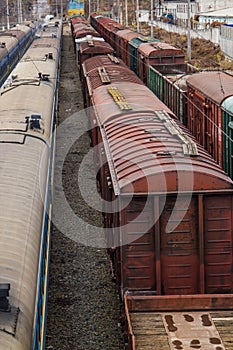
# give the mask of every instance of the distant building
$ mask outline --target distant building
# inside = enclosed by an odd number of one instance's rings
[[[198,18],[201,22],[202,17],[200,17],[203,13],[203,19],[205,23],[209,22],[218,21],[224,22],[224,17],[231,17],[232,5],[232,0],[190,0],[190,17],[195,20]],[[188,17],[188,0],[161,0],[157,6],[155,11],[161,15],[161,11],[165,13],[171,13],[175,19],[175,23],[181,26],[186,26]],[[213,18],[218,12],[216,11],[223,11],[221,16],[217,19],[218,15],[214,20],[210,19],[213,14]],[[227,19],[226,23],[230,23]]]

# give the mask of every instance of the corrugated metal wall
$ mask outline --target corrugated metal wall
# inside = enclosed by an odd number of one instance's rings
[[[233,24],[229,25],[221,25],[220,45],[222,51],[228,56],[233,59]]]

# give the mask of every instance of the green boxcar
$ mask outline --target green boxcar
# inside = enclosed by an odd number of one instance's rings
[[[137,75],[139,74],[138,65],[138,47],[143,43],[151,42],[155,42],[158,41],[158,40],[145,37],[137,37],[130,40],[129,45],[130,63],[130,69],[134,71]]]
[[[232,179],[233,177],[233,96],[229,96],[231,97],[226,98],[222,104],[221,105],[222,110],[223,126],[223,165],[224,169]]]
[[[151,91],[164,103],[169,107],[172,111],[185,126],[187,126],[187,100],[186,91],[180,88],[172,81],[167,77],[163,75],[153,67],[149,65],[148,70],[148,86]]]

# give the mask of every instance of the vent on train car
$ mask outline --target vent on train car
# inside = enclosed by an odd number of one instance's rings
[[[90,47],[94,47],[94,41],[92,39],[88,39],[90,40],[87,40],[88,46]]]
[[[122,110],[132,110],[132,108],[120,91],[118,88],[113,86],[114,87],[109,87],[108,90],[109,94],[111,95],[114,101],[119,107]]]
[[[40,72],[39,71],[38,76],[41,81],[49,81],[49,78],[50,74],[43,74]]]
[[[106,67],[101,66],[103,67],[99,67],[98,70],[99,75],[101,80],[103,84],[106,84],[111,83],[110,77],[109,76],[105,68]]]
[[[10,284],[11,283],[0,283],[0,311],[4,311],[5,312],[10,311],[10,307],[8,298],[7,297],[9,296]]]
[[[183,150],[183,154],[185,155],[194,156],[198,156],[198,150],[197,145],[181,128],[177,125],[176,121],[172,119],[166,111],[155,111],[155,113],[162,122],[164,122],[164,125],[171,135],[178,137],[182,143]]]
[[[53,53],[49,52],[51,53],[45,54],[46,61],[48,59],[54,60],[53,59]]]
[[[41,130],[41,124],[40,126],[41,119],[41,115],[39,114],[32,114],[30,117],[28,116],[25,117],[26,123],[29,124],[30,129],[32,130],[36,129],[37,130]]]
[[[108,58],[113,62],[117,64],[121,63],[120,62],[119,59],[112,54],[107,54]]]
[[[1,48],[5,48],[6,47],[6,43],[5,42],[1,42]]]

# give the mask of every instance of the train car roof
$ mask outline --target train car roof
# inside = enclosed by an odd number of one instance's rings
[[[80,53],[81,55],[86,54],[96,54],[94,55],[103,54],[109,54],[114,52],[114,50],[107,42],[99,41],[95,41],[94,38],[86,42],[81,42],[79,47]]]
[[[179,123],[175,123],[173,118],[163,111],[153,111],[141,113],[130,112],[106,122],[101,131],[115,195],[125,194],[130,195],[162,194],[177,193],[208,192],[208,193],[228,190],[233,191],[233,182],[222,170],[203,148],[197,144],[188,131]]]
[[[122,30],[117,33],[117,36],[122,38],[127,41],[129,41],[133,39],[134,38],[143,36],[141,34],[130,29],[124,29],[126,30]]]
[[[83,68],[86,73],[90,72],[93,69],[95,69],[102,66],[110,66],[114,65],[118,66],[127,67],[125,63],[122,60],[111,54],[109,55],[101,55],[87,59],[83,64]]]
[[[39,260],[42,234],[44,226],[44,203],[46,196],[52,130],[55,92],[59,51],[59,38],[44,38],[35,40],[11,74],[1,90],[0,103],[0,162],[1,166],[0,177],[0,260],[1,271],[0,278],[1,283],[10,284],[9,300],[11,312],[1,312],[0,318],[1,336],[1,349],[10,349],[29,350],[32,346],[35,307],[36,303]]]
[[[0,99],[1,103],[0,116],[0,125],[3,130],[25,130],[27,126],[26,118],[28,117],[28,121],[36,116],[40,119],[40,129],[35,132],[35,130],[28,130],[28,133],[35,134],[42,139],[49,141],[50,127],[51,121],[48,117],[48,113],[47,100],[53,98],[56,81],[56,61],[55,61],[59,46],[58,39],[50,38],[42,38],[34,41],[26,53],[11,74],[0,90],[1,94]],[[39,97],[35,99],[35,96],[41,96]],[[51,110],[48,112],[51,114]]]
[[[0,36],[0,59],[2,59],[13,47],[17,45],[18,41],[19,40],[15,37],[11,36],[7,35],[9,36]]]
[[[96,110],[98,115],[98,119],[99,125],[103,125],[110,120],[121,114],[126,112],[127,110],[131,112],[136,111],[160,110],[164,110],[175,118],[175,117],[171,110],[150,91],[146,86],[134,83],[128,82],[124,82],[120,83],[115,83],[109,86],[105,85],[98,88],[94,90],[93,95],[93,99]]]
[[[155,56],[160,56],[173,55],[171,56],[178,55],[183,55],[184,57],[184,54],[181,49],[175,47],[171,45],[164,42],[157,41],[153,41],[155,42],[143,43],[139,46],[138,51],[142,54],[148,57]]]
[[[126,81],[143,85],[143,83],[134,72],[124,65],[125,66],[114,64],[112,61],[112,64],[104,65],[101,61],[98,67],[96,63],[91,57],[92,62],[95,63],[95,69],[91,64],[85,65],[86,61],[83,64],[83,68],[84,74],[87,80],[87,84],[89,91],[89,95],[92,95],[94,90],[100,86],[108,84],[118,83],[122,82],[126,82]]]
[[[220,71],[212,71],[210,72],[201,72],[197,74],[194,74],[187,79],[187,85],[200,92],[205,96],[216,103],[220,106],[224,100],[228,97],[233,95],[233,76]]]
[[[111,19],[107,17],[97,16],[95,17],[94,17],[96,21],[97,22],[101,23],[101,25],[110,31],[115,32],[119,30],[123,30],[127,28],[123,25],[117,22],[112,19]]]
[[[91,35],[93,37],[101,37],[99,33],[93,28],[91,27],[86,27],[88,26],[77,29],[75,27],[73,31],[73,36],[76,38],[80,38],[84,37],[88,35]]]

